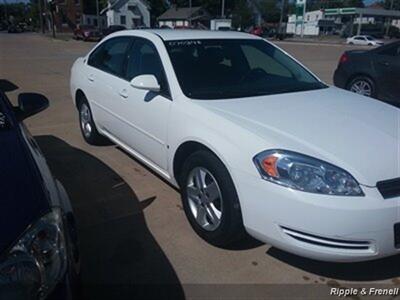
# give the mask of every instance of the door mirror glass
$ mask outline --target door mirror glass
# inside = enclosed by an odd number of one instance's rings
[[[44,96],[40,94],[34,93],[21,93],[18,97],[18,106],[14,108],[15,113],[18,120],[21,121],[46,109],[49,105],[49,100]]]
[[[154,75],[147,74],[145,75],[140,75],[133,78],[130,83],[132,87],[139,89],[151,91],[155,92],[159,92],[160,90],[160,85]]]

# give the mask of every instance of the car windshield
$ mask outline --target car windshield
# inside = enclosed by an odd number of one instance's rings
[[[272,45],[262,40],[248,39],[203,39],[199,40],[189,40],[167,41],[166,46],[181,88],[187,97],[195,99],[215,99],[236,98],[304,91],[326,88],[327,86],[322,83],[309,72],[283,52]]]

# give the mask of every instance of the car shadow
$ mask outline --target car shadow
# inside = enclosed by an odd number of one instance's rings
[[[230,244],[225,246],[214,246],[221,249],[222,249],[234,251],[240,251],[253,249],[261,246],[265,244],[264,243],[260,241],[255,239],[246,233],[242,240],[241,239]],[[165,183],[179,193],[180,193],[179,189],[166,180],[158,174],[153,170],[139,160],[121,147],[118,146],[115,148],[122,152],[144,168],[149,172]]]
[[[115,172],[105,164],[95,157],[79,149],[73,147],[64,141],[54,136],[35,136],[53,174],[64,186],[70,198],[77,221],[81,255],[82,299],[158,299],[162,298],[175,299],[184,299],[184,293],[173,267],[147,227],[143,213],[144,209],[156,201],[156,197],[139,200],[128,184]]]
[[[319,261],[302,257],[271,247],[267,252],[267,254],[277,259],[290,265],[310,273],[329,278],[341,280],[354,281],[373,281],[389,279],[394,279],[391,281],[398,283],[396,277],[400,276],[400,271],[399,267],[400,263],[400,255],[390,257],[377,260],[353,263],[339,263]]]

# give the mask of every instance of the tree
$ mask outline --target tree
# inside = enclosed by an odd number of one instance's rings
[[[260,8],[262,16],[265,21],[269,23],[275,23],[279,22],[280,16],[280,7],[282,3],[282,1],[278,2],[274,0],[261,0],[260,4]]]
[[[20,2],[18,3],[5,3],[0,4],[0,19],[4,20],[4,21],[10,21],[10,16],[13,21],[13,22],[17,23],[22,22],[27,22],[29,21],[28,16],[30,9],[30,5],[26,3]],[[6,14],[9,19],[5,20]]]
[[[203,7],[211,16],[215,16],[216,17],[221,15],[221,10],[222,0],[192,0],[192,7],[199,6]],[[230,1],[225,1],[225,15],[229,15],[231,13],[236,0],[228,0]],[[171,1],[178,7],[189,7],[189,0],[174,0],[176,1]]]
[[[343,8],[350,7],[364,7],[364,4],[363,0],[309,0],[311,1],[307,1],[307,10],[311,11],[314,10],[332,8],[340,8],[345,7]]]
[[[158,17],[166,11],[168,7],[167,6],[164,0],[149,0],[148,2],[150,6],[151,20],[152,18],[151,23],[154,24],[155,24]]]
[[[233,18],[232,22],[234,27],[243,29],[253,24],[253,14],[248,5],[247,1],[245,0],[236,0],[236,1],[233,8],[232,14]]]
[[[385,0],[379,3],[385,8],[388,9],[392,8],[391,7],[391,2],[392,0]],[[400,0],[393,0],[393,6],[393,10],[400,10]]]

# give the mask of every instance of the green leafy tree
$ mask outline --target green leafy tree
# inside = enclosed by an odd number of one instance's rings
[[[264,20],[269,23],[275,23],[279,22],[280,16],[280,6],[282,2],[280,2],[280,3],[275,0],[262,0],[259,5]]]
[[[29,18],[30,6],[28,3],[18,2],[20,3],[9,3],[5,4],[5,3],[0,4],[0,19],[3,21],[10,21],[10,18],[13,22],[17,23],[22,22],[29,22]],[[5,20],[7,15],[8,20]]]
[[[385,8],[388,9],[392,8],[391,7],[391,0],[385,0],[379,3]],[[400,0],[393,0],[393,10],[400,10]]]
[[[201,6],[202,7],[213,17],[217,17],[221,15],[221,12],[222,0],[192,0],[192,5],[193,7],[197,6]],[[232,12],[233,6],[237,3],[234,3],[238,0],[225,0],[225,10],[224,12],[225,16],[230,15]],[[173,3],[179,7],[189,7],[189,0],[176,0],[171,3]]]
[[[167,10],[168,7],[167,6],[164,0],[149,0],[148,2],[150,7],[151,21],[152,24],[155,24],[158,17]]]
[[[312,0],[307,2],[307,10],[309,11],[321,9],[332,8],[340,8],[345,7],[343,8],[350,7],[364,7],[364,3],[363,0]]]
[[[245,0],[236,0],[232,11],[232,22],[234,27],[243,29],[253,24],[253,14],[248,5],[247,1]]]

